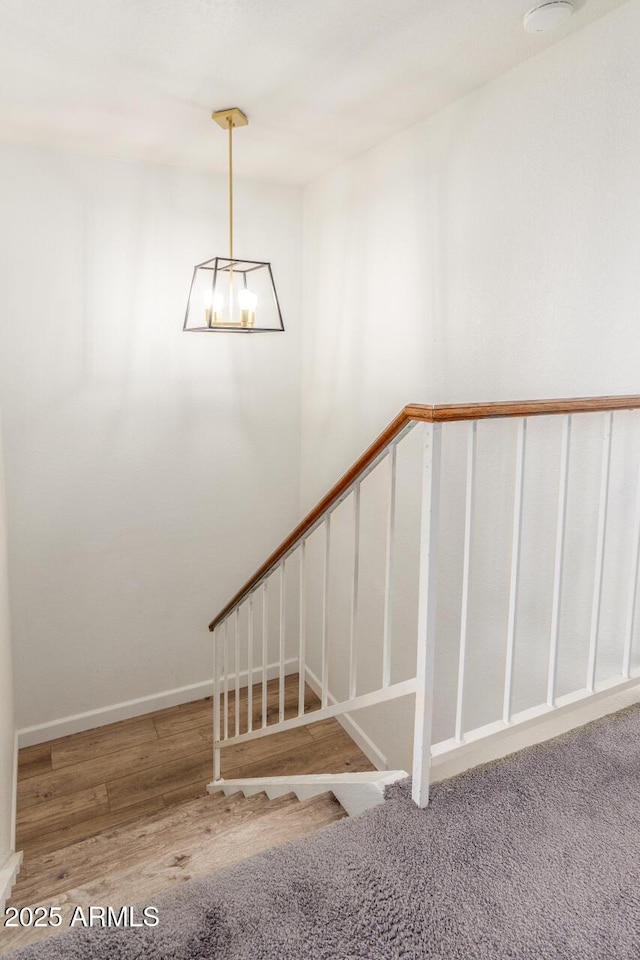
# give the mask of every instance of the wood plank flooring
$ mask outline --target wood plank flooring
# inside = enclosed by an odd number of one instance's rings
[[[58,928],[28,927],[0,930],[0,956],[34,941],[57,935],[67,929],[78,906],[88,915],[90,907],[112,907],[118,914],[124,906],[155,906],[157,896],[184,881],[201,877],[326,826],[346,816],[339,804],[328,794],[301,803],[291,794],[270,801],[264,793],[246,799],[239,793],[228,798],[223,795],[202,797],[115,828],[49,853],[28,855],[12,898],[12,905],[19,907],[54,906],[60,910],[62,923]]]
[[[10,902],[14,907],[60,906],[66,929],[75,906],[103,905],[116,907],[146,901],[180,881],[201,876],[332,823],[346,814],[329,794],[300,803],[293,794],[270,801],[264,793],[252,797],[207,795],[205,789],[212,776],[212,700],[208,698],[23,749],[19,755],[17,846],[26,855]],[[222,750],[222,772],[227,778],[308,773],[373,770],[373,766],[335,720],[326,720]],[[0,955],[58,931],[47,927],[0,931]],[[290,675],[285,683],[285,717],[297,714],[298,678]],[[270,723],[278,721],[278,680],[268,684],[267,715]],[[246,687],[239,695],[241,730],[247,729],[248,697]],[[261,702],[260,684],[253,689],[253,720],[258,725]],[[309,688],[305,692],[305,710],[312,711],[321,705]],[[230,692],[228,705],[230,730],[235,723],[235,696]]]
[[[212,776],[212,699],[208,698],[23,749],[19,755],[17,848],[24,851],[24,860],[10,903],[16,907],[60,906],[66,929],[75,906],[99,905],[116,907],[146,901],[180,881],[201,876],[328,825],[346,814],[329,794],[300,803],[293,794],[270,801],[264,793],[252,797],[207,795],[205,789]],[[373,770],[373,766],[335,720],[324,721],[222,749],[222,773],[226,778]],[[58,931],[49,927],[17,930],[0,929],[0,955]],[[297,715],[298,679],[296,674],[285,679],[285,717]],[[267,713],[270,724],[278,719],[278,680],[268,684]],[[248,692],[245,687],[239,697],[241,731],[247,728]],[[253,688],[253,721],[260,723],[261,686]],[[235,695],[230,691],[228,706],[230,730],[235,729]],[[304,707],[311,712],[321,704],[307,687]]]
[[[23,749],[19,755],[17,847],[27,854],[51,851],[204,794],[212,775],[212,698],[208,698]],[[328,720],[227,748],[222,750],[222,774],[227,778],[311,773],[373,770],[373,766],[335,720]],[[285,678],[285,717],[293,716],[297,711],[297,674]],[[268,683],[268,718],[273,723],[277,718],[278,680]],[[248,699],[245,687],[239,697],[242,730],[246,728]],[[258,723],[261,693],[260,684],[253,689],[253,718]],[[319,701],[308,687],[304,701],[307,711],[319,708]],[[229,724],[235,723],[235,696],[229,691]]]

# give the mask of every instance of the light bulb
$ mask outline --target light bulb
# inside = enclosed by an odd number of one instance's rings
[[[253,327],[255,323],[255,317],[257,302],[257,295],[245,287],[238,292],[238,302],[241,314],[241,325],[247,327]]]
[[[209,328],[215,323],[220,323],[223,304],[223,295],[219,292],[214,292],[211,288],[206,288],[203,293],[203,300],[205,311],[206,324]]]
[[[238,298],[239,305],[242,310],[246,310],[255,311],[257,303],[257,295],[245,288],[239,291]]]

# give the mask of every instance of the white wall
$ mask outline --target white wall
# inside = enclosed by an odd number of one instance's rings
[[[193,264],[226,250],[226,179],[58,152],[5,145],[0,147],[0,281],[2,316],[0,327],[0,396],[4,410],[17,714],[20,729],[210,679],[211,649],[208,621],[297,519],[299,445],[301,245],[301,190],[247,181],[236,184],[236,252],[243,257],[272,260],[287,331],[285,335],[182,334],[182,324]]]
[[[640,142],[640,62],[637,56],[640,2],[633,1],[422,123],[312,184],[305,193],[305,327],[303,343],[302,502],[308,508],[406,402],[482,401],[553,396],[637,393],[640,345],[637,329],[640,282],[637,264],[640,241],[640,194],[637,189]],[[369,729],[392,762],[406,762],[407,751],[397,745],[410,728],[406,705],[396,707],[395,723],[364,717]],[[557,461],[541,437],[534,474],[557,476]],[[506,517],[496,536],[509,542],[507,496],[500,503]],[[509,464],[513,455],[502,448],[503,462]],[[546,622],[546,611],[535,612],[539,622]]]
[[[18,726],[30,726],[205,680],[211,675],[207,621],[298,518],[325,490],[404,403],[628,392],[637,391],[637,256],[640,234],[637,158],[640,141],[640,74],[634,41],[640,26],[640,2],[635,0],[426,121],[312,184],[305,193],[305,329],[301,344],[301,194],[297,189],[250,182],[237,184],[237,253],[272,260],[287,326],[286,336],[182,335],[181,324],[192,265],[226,246],[225,180],[156,167],[7,145],[0,147],[0,397],[4,414]],[[367,555],[372,570],[382,568],[381,478],[367,493],[372,535]],[[408,570],[415,557],[414,474],[407,468],[406,512],[398,519]],[[402,672],[412,659],[411,573],[406,573],[393,620],[407,639]],[[403,727],[369,718],[364,721],[392,762]],[[338,575],[332,594],[345,611],[344,583]],[[408,704],[400,704],[393,720],[409,724]],[[371,593],[366,607],[379,612],[380,594]]]
[[[0,869],[13,847],[14,817],[15,737],[13,683],[9,609],[9,589],[7,563],[6,515],[4,491],[4,479],[2,449],[2,435],[0,430]]]

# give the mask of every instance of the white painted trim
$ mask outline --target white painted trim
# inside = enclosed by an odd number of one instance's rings
[[[441,424],[423,423],[422,428],[422,448],[421,505],[416,652],[416,694],[414,704],[414,731],[412,749],[412,800],[421,808],[427,807],[429,794],[430,758],[429,748],[432,742],[435,660],[438,546],[442,434]]]
[[[387,771],[389,767],[388,760],[371,739],[357,723],[349,713],[335,717],[351,738],[379,771]],[[316,695],[320,697],[322,686],[320,680],[307,665],[305,672],[306,681]],[[339,701],[329,692],[329,705],[333,706]],[[312,718],[308,722],[313,723]]]
[[[5,906],[10,897],[11,891],[22,862],[23,856],[22,852],[10,852],[0,868],[0,916],[4,916]]]
[[[596,692],[581,691],[557,699],[557,706],[553,709],[546,704],[515,714],[511,725],[506,727],[501,720],[466,734],[465,742],[461,744],[454,739],[441,742],[432,748],[431,769],[431,782],[444,780],[479,765],[501,758],[525,748],[548,740],[600,718],[640,702],[640,675],[622,682],[618,679],[602,683]]]
[[[11,848],[0,868],[0,918],[4,915],[5,906],[9,898],[23,859],[23,853],[15,851],[16,835],[17,795],[18,765],[18,736],[16,731],[14,738],[14,757],[12,775],[12,800],[11,823]]]
[[[18,730],[19,747],[29,746],[145,714],[211,696],[213,689],[213,678],[205,681],[120,703]],[[298,661],[296,657],[287,660],[285,666],[286,675],[298,672]],[[267,680],[274,679],[279,675],[279,663],[274,663],[267,666]],[[253,683],[259,683],[262,678],[262,669],[253,668]],[[248,677],[246,670],[240,672],[240,686],[247,686]],[[235,674],[229,674],[229,681],[235,684]]]
[[[209,794],[221,791],[228,795],[240,792],[245,796],[251,796],[263,792],[271,799],[293,793],[302,801],[331,792],[336,798],[349,816],[357,815],[382,803],[386,786],[398,780],[404,779],[409,775],[404,771],[398,771],[300,775],[243,779],[215,780],[206,787]]]
[[[431,762],[431,783],[441,781],[484,763],[490,762],[525,748],[548,740],[640,702],[640,676],[636,675],[633,679],[625,681],[611,680],[601,684],[594,694],[582,691],[559,698],[555,709],[545,704],[517,714],[509,727],[500,721],[478,729],[467,735],[467,741],[462,744],[453,739],[434,745]],[[360,812],[379,802],[372,792],[364,789],[366,783],[380,785],[408,776],[403,771],[394,771],[387,774],[366,773],[258,778],[247,780],[221,780],[210,784],[207,788],[209,794],[221,789],[230,794],[239,790],[247,795],[263,791],[274,797],[292,791],[302,799],[330,789],[348,812]],[[347,780],[349,792],[341,792],[341,779]],[[355,790],[353,784],[360,782],[361,790]]]
[[[276,733],[305,726],[357,710],[378,705],[391,700],[410,695],[415,694],[416,690],[415,679],[392,684],[390,687],[360,695],[353,700],[337,702],[324,708],[320,707],[302,715],[298,714],[286,720],[269,725],[256,730],[225,739],[219,743],[222,748],[250,741]]]

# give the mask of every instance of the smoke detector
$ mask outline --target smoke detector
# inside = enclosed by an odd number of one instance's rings
[[[524,17],[524,29],[531,33],[542,33],[553,29],[566,22],[573,12],[574,8],[573,0],[550,0],[529,10]]]

